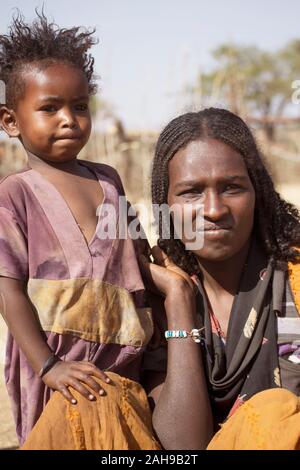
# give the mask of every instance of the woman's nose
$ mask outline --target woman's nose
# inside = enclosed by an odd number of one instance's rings
[[[229,210],[227,205],[225,205],[221,195],[216,191],[209,191],[205,193],[204,204],[204,217],[210,219],[215,220],[219,220],[227,214]]]

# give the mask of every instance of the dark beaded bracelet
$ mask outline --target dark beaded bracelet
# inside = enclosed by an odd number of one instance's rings
[[[38,375],[41,379],[58,361],[60,361],[59,357],[54,354],[54,353],[50,355],[50,356],[45,362],[43,366],[39,372]]]

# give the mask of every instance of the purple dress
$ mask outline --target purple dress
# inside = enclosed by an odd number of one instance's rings
[[[152,336],[153,329],[151,311],[144,304],[144,288],[136,258],[132,239],[98,239],[97,234],[108,222],[101,210],[96,231],[91,241],[87,243],[66,202],[55,186],[33,169],[28,168],[21,172],[8,176],[0,183],[0,276],[8,277],[26,281],[27,293],[41,329],[51,349],[63,360],[91,361],[102,370],[110,370],[138,382],[142,352]],[[21,445],[35,424],[52,392],[34,372],[11,335],[9,333],[7,347],[5,377],[16,423],[17,432]],[[119,196],[124,192],[115,169],[105,165],[79,161],[91,170],[97,178],[104,194],[104,202],[115,206],[117,213]]]

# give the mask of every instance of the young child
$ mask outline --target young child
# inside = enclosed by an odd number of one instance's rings
[[[110,378],[101,370],[109,370],[133,380],[138,380],[142,352],[152,334],[152,322],[149,309],[145,308],[143,297],[144,288],[131,239],[101,239],[96,235],[105,230],[105,217],[98,208],[105,202],[118,210],[118,200],[123,191],[118,174],[110,166],[78,160],[77,155],[87,142],[91,131],[89,99],[96,89],[93,71],[94,59],[87,53],[95,41],[93,33],[79,28],[60,29],[41,13],[29,27],[20,16],[14,19],[8,34],[0,36],[0,78],[6,85],[6,103],[2,105],[0,114],[2,128],[9,136],[19,139],[27,153],[28,163],[26,168],[3,179],[0,185],[0,286],[1,310],[9,329],[5,374],[8,392],[12,401],[18,437],[21,445],[39,417],[53,390],[57,390],[72,404],[76,404],[76,392],[93,401],[106,393],[100,384],[112,384]]]

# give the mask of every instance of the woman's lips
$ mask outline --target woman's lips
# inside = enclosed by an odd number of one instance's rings
[[[221,228],[223,229],[208,229],[210,230],[205,229],[203,232],[204,238],[215,239],[223,238],[224,237],[228,235],[230,231],[230,229],[225,229]]]
[[[232,227],[229,223],[225,223],[225,222],[217,224],[206,222],[204,222],[204,225],[203,230],[206,231],[226,230],[228,230],[232,228]]]
[[[232,227],[228,224],[224,223],[219,225],[208,223],[204,223],[204,226],[202,231],[201,232],[204,238],[205,239],[209,239],[213,240],[220,239],[226,237],[229,233]]]

